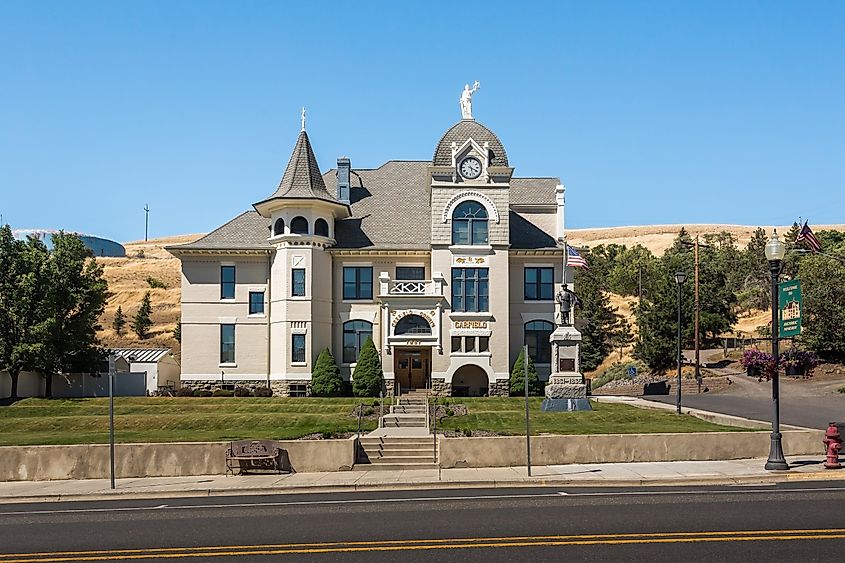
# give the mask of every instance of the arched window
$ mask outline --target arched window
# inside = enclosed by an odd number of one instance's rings
[[[537,320],[526,323],[524,328],[525,338],[525,343],[529,349],[529,354],[536,364],[547,364],[551,363],[551,348],[550,337],[554,327],[553,323],[543,320]]]
[[[348,364],[355,363],[367,338],[372,338],[373,327],[372,323],[362,320],[347,321],[343,325],[343,345],[342,362]]]
[[[301,216],[297,216],[291,221],[290,225],[290,229],[292,233],[297,234],[308,234],[308,223],[307,219]]]
[[[431,335],[431,328],[428,322],[420,316],[416,315],[407,315],[400,320],[397,324],[394,331],[394,335]]]
[[[273,229],[273,235],[275,236],[284,235],[284,218],[280,218],[275,221]]]
[[[488,244],[488,215],[484,206],[475,201],[465,201],[457,206],[454,211],[452,217],[452,244],[457,245],[484,245]]]
[[[315,222],[314,229],[315,234],[320,236],[329,237],[329,229],[328,224],[326,220],[319,217]]]

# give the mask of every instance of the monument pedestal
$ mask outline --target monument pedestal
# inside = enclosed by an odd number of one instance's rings
[[[550,340],[552,345],[553,369],[545,389],[545,398],[541,406],[541,410],[549,412],[567,412],[587,410],[592,410],[587,395],[587,387],[583,376],[580,372],[579,352],[581,337],[580,332],[570,326],[560,326],[552,333]]]

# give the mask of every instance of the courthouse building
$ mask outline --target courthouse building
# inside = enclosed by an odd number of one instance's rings
[[[565,279],[571,288],[572,271],[567,267],[564,228],[564,187],[557,177],[517,178],[500,137],[473,118],[466,90],[462,104],[463,118],[445,131],[433,148],[431,160],[389,160],[377,168],[355,168],[350,158],[338,157],[335,169],[320,170],[304,123],[278,188],[224,225],[196,241],[167,248],[182,262],[182,385],[197,387],[270,386],[275,394],[299,396],[309,394],[311,373],[318,353],[329,347],[338,361],[344,378],[350,380],[362,344],[371,336],[381,357],[387,390],[428,388],[445,395],[507,395],[509,372],[523,345],[527,343],[541,379],[549,378],[551,357],[550,335],[554,329],[555,295]]]

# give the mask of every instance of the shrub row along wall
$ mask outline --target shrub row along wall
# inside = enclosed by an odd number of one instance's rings
[[[105,444],[91,445],[43,446],[0,446],[0,481],[82,479],[109,478],[109,446]],[[228,442],[117,444],[115,448],[116,474],[117,478],[206,475],[225,474],[225,455]],[[355,439],[338,440],[301,440],[280,442],[281,448],[287,451],[291,469],[296,472],[335,471],[352,469],[355,451]]]
[[[770,444],[770,432],[715,432],[707,433],[618,435],[531,436],[532,465],[557,465],[583,463],[690,461],[709,461],[767,457]],[[526,465],[525,437],[444,438],[440,437],[438,441],[441,468],[472,467],[504,467]],[[823,431],[789,430],[783,432],[783,444],[786,455],[822,454]]]

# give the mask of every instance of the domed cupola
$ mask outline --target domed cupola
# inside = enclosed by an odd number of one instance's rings
[[[507,155],[503,145],[497,135],[484,125],[472,119],[462,119],[447,130],[438,143],[432,159],[435,166],[451,166],[455,164],[453,160],[453,150],[463,146],[470,138],[482,147],[487,144],[489,166],[509,166]]]

